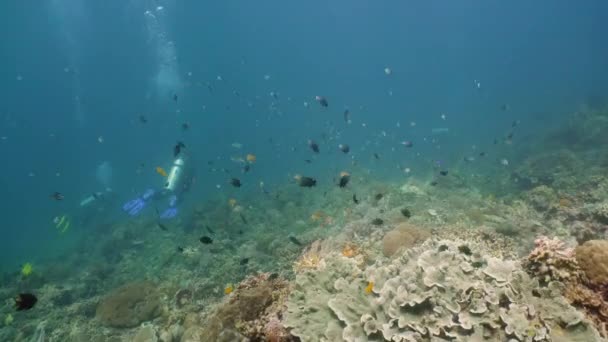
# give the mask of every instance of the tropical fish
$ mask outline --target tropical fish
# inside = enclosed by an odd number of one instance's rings
[[[161,175],[161,176],[166,177],[168,176],[166,172],[163,168],[159,166],[160,167],[156,167],[156,172]]]
[[[302,187],[312,187],[316,185],[316,181],[314,178],[302,176],[300,175],[295,175],[294,178],[299,186]]]
[[[247,162],[252,163],[256,162],[257,158],[254,154],[247,154],[246,158]]]
[[[383,224],[384,222],[383,220],[379,218],[376,218],[371,221],[372,225],[379,226]]]
[[[56,229],[61,233],[65,233],[69,228],[70,226],[70,222],[69,218],[65,215],[60,216],[62,217],[55,217],[53,221],[55,224]]]
[[[319,145],[315,142],[312,140],[308,140],[308,144],[310,148],[311,148],[314,153],[318,153],[320,152]]]
[[[240,188],[242,184],[240,180],[236,178],[232,178],[229,182],[231,185],[238,188],[239,186]]]
[[[186,147],[184,143],[180,141],[178,141],[174,147],[174,157],[176,157],[180,154],[181,150],[181,149]]]
[[[21,273],[23,277],[26,277],[30,276],[33,272],[33,267],[31,263],[25,263],[22,268]]]
[[[232,207],[235,207],[237,203],[237,200],[233,198],[232,198],[228,200],[228,204]]]
[[[338,146],[339,150],[345,154],[349,153],[350,149],[350,147],[346,144],[339,144]]]
[[[297,238],[293,236],[289,236],[289,238],[290,242],[291,242],[298,246],[302,246],[302,244]]]
[[[366,286],[364,290],[366,294],[371,294],[373,290],[374,282],[369,281],[367,286]]]
[[[328,106],[328,102],[326,98],[322,96],[315,96],[315,99],[322,107],[327,108]]]
[[[204,244],[209,244],[213,243],[213,239],[211,239],[211,238],[207,236],[204,236],[200,238],[199,241]]]
[[[22,293],[20,294],[19,294],[14,298],[16,310],[19,311],[28,310],[32,309],[38,300],[36,296],[32,294],[28,293]]]
[[[234,288],[232,284],[229,284],[229,285],[225,287],[224,292],[226,295],[230,295],[233,292]]]
[[[338,184],[340,188],[345,188],[348,183],[350,179],[350,175],[348,172],[344,172],[344,171],[340,173],[339,183]]]
[[[57,201],[60,201],[64,199],[64,195],[59,192],[55,192],[50,195],[51,198]]]

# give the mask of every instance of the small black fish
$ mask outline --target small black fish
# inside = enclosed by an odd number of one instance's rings
[[[239,215],[241,219],[244,224],[248,224],[248,222],[245,217],[242,213],[239,213]]]
[[[184,248],[180,246],[179,247],[178,245],[177,250],[179,253],[183,253],[184,252]]]
[[[350,175],[348,173],[344,172],[340,175],[339,183],[338,184],[340,188],[342,188],[346,187],[350,179]]]
[[[139,118],[140,123],[144,124],[148,122],[147,118],[143,115],[140,115]]]
[[[308,144],[311,149],[312,149],[314,153],[318,153],[320,152],[319,145],[315,142],[312,140],[308,140]]]
[[[345,154],[349,153],[350,149],[350,147],[348,145],[344,144],[339,144],[338,147],[342,153],[343,152]]]
[[[379,226],[383,224],[384,222],[383,220],[379,218],[376,218],[371,221],[371,223],[372,225]]]
[[[313,162],[309,159],[307,159],[305,160],[304,161],[309,164]]]
[[[498,142],[498,139],[494,139],[493,143],[495,146]]]
[[[211,228],[209,225],[205,225],[206,230],[211,234],[215,234],[215,233]]]
[[[443,170],[438,173],[443,176],[447,176],[448,175],[448,171],[447,170]]]
[[[438,182],[437,181],[433,181],[429,184],[432,186],[434,186],[438,185]]]
[[[181,149],[186,147],[184,143],[180,141],[178,141],[174,147],[174,157],[176,157],[181,153]]]
[[[350,122],[350,117],[349,119],[350,112],[347,108],[344,112],[344,121],[348,123]]]
[[[168,228],[164,225],[159,222],[157,222],[157,224],[160,229],[164,231],[168,231]]]
[[[242,184],[240,180],[236,178],[232,178],[229,183],[233,186],[238,188],[241,187]]]
[[[55,192],[51,194],[50,197],[57,201],[60,201],[64,199],[64,195],[59,192]]]
[[[381,193],[377,193],[379,194],[376,194],[374,198],[376,198],[374,199],[378,201],[381,200],[383,198],[383,194]]]
[[[319,103],[322,107],[327,108],[328,106],[328,102],[326,98],[322,96],[316,96],[315,98]]]
[[[514,120],[512,123],[511,127],[513,127],[513,128],[519,125],[520,124],[520,120]]]
[[[481,157],[483,157],[487,154],[484,152],[480,152],[479,155]]]
[[[407,218],[410,218],[411,217],[411,213],[409,209],[405,208],[402,208],[400,211],[403,216]]]
[[[204,244],[209,244],[213,243],[213,239],[207,236],[204,236],[200,238],[199,241]]]
[[[309,177],[305,177],[303,176],[298,179],[298,183],[300,187],[314,187],[316,184],[317,183],[316,179]]]
[[[380,156],[376,153],[373,154],[373,155],[376,160],[379,160],[380,158]]]
[[[29,310],[33,308],[37,302],[38,300],[36,296],[32,294],[28,293],[22,293],[17,295],[14,299],[15,303],[15,307],[17,311]]]
[[[507,104],[502,104],[500,107],[501,110],[503,111],[507,111],[509,109],[509,105]]]
[[[297,238],[293,236],[289,236],[289,238],[290,242],[291,242],[298,246],[302,246],[302,244]]]
[[[190,127],[190,124],[186,122],[182,123],[181,127],[183,131],[187,131]]]
[[[241,265],[245,265],[248,264],[250,258],[246,257],[248,258],[244,258],[239,261],[240,266]]]
[[[176,94],[174,94],[173,99],[173,101],[177,103],[178,99],[178,95]]]
[[[357,204],[359,203],[359,201],[356,196],[356,194],[353,194],[352,198],[354,203]]]
[[[509,140],[513,138],[514,133],[512,132],[507,135],[507,139],[509,139]]]
[[[242,170],[244,174],[245,173],[246,173],[250,171],[250,164],[246,164],[243,168]]]

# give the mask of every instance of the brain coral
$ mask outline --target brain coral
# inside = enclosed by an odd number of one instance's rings
[[[295,286],[290,296],[285,315],[285,325],[292,328],[291,333],[304,341],[443,341],[601,341],[596,329],[560,296],[560,283],[552,283],[545,287],[540,287],[537,280],[530,278],[521,268],[518,262],[501,260],[476,251],[477,247],[464,242],[429,240],[421,246],[412,248],[389,262],[383,260],[360,271],[350,260],[338,255],[329,255],[325,268],[297,273]],[[365,290],[371,287],[371,293]]]
[[[104,325],[119,328],[129,328],[137,326],[146,321],[151,320],[160,315],[161,309],[160,296],[154,284],[146,281],[130,283],[113,291],[100,301],[97,307],[96,316]]]
[[[575,255],[580,267],[585,273],[591,284],[595,286],[608,286],[608,240],[590,240],[575,248]]]
[[[402,223],[396,228],[386,233],[383,239],[383,252],[385,256],[389,257],[396,253],[401,248],[409,248],[414,246],[415,244],[423,241],[430,237],[430,233],[427,231],[419,229],[412,225],[407,223]]]

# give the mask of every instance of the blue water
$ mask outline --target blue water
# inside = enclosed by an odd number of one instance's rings
[[[237,193],[227,183],[227,174],[209,168],[227,168],[244,181],[240,193],[258,194],[260,180],[270,189],[291,183],[294,174],[312,175],[326,185],[339,171],[352,169],[351,159],[377,179],[402,179],[404,166],[423,177],[437,160],[449,166],[475,151],[492,149],[492,140],[507,135],[514,120],[520,120],[515,144],[524,144],[581,107],[602,104],[608,90],[608,3],[604,1],[367,1],[357,0],[289,2],[281,1],[108,1],[46,0],[34,4],[27,1],[5,1],[0,4],[0,89],[3,97],[0,103],[1,207],[0,271],[12,272],[25,261],[39,262],[72,249],[94,224],[74,224],[69,234],[59,235],[51,222],[56,215],[69,214],[77,223],[82,214],[78,203],[92,192],[104,190],[95,175],[97,166],[107,160],[111,165],[116,205],[105,213],[107,219],[121,219],[120,204],[149,187],[163,186],[155,166],[169,167],[174,143],[181,139],[196,159],[197,182],[186,204]],[[254,153],[258,159],[251,172],[243,176],[229,157]],[[320,143],[322,154],[313,157],[306,143],[309,138]],[[314,99],[317,94],[327,97],[330,108],[322,109]],[[352,154],[344,156],[337,149],[337,143],[349,143]],[[490,157],[517,159],[507,149]],[[57,190],[66,196],[63,201],[54,201],[48,196]],[[449,128],[449,133],[433,136],[432,128]],[[344,123],[343,112],[349,108],[352,124]],[[411,150],[399,144],[406,139],[415,142]],[[183,122],[191,124],[187,132],[180,129]],[[234,141],[244,145],[240,150],[231,146]],[[149,120],[144,125],[138,120],[141,114]],[[373,160],[372,153],[380,154],[380,161]]]

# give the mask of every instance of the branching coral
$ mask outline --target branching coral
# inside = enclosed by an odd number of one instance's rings
[[[524,266],[529,273],[539,277],[540,281],[545,284],[551,281],[568,281],[572,278],[578,277],[579,273],[578,266],[574,257],[574,250],[571,248],[567,248],[563,242],[557,238],[549,238],[545,236],[541,236],[535,240],[535,247],[524,262]]]

